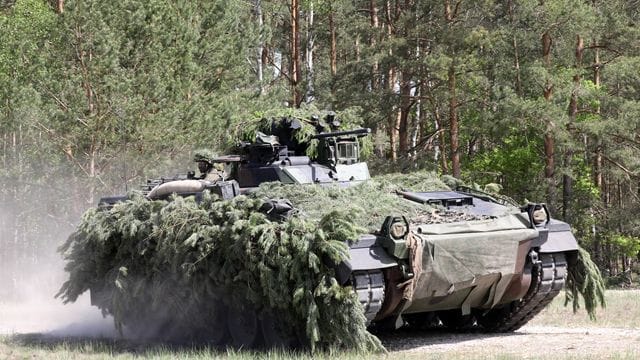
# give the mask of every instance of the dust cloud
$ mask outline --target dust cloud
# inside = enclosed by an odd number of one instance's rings
[[[119,336],[110,317],[103,318],[98,309],[90,306],[87,294],[84,294],[76,303],[64,305],[58,300],[33,297],[22,303],[0,303],[0,334],[9,335],[31,333],[37,333],[53,337],[65,338],[70,337],[115,338]]]
[[[55,215],[55,205],[42,206],[42,202],[31,204],[27,203],[7,202],[0,198],[0,335],[11,335],[35,333],[58,338],[76,337],[111,338],[119,337],[111,317],[103,317],[99,309],[91,306],[88,292],[82,295],[75,303],[63,304],[61,300],[54,297],[67,277],[61,255],[56,250],[59,245],[66,240],[74,227],[65,218]],[[70,217],[75,215],[79,221],[80,214],[70,214],[65,210]],[[36,221],[31,221],[30,214],[37,214],[32,216]]]

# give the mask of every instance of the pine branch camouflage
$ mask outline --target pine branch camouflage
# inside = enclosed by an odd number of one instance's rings
[[[68,262],[69,277],[57,295],[67,302],[75,301],[79,295],[88,290],[101,295],[97,302],[103,313],[113,315],[118,329],[123,325],[146,327],[169,317],[176,332],[205,336],[211,326],[212,300],[221,299],[230,307],[247,300],[255,308],[278,314],[295,333],[303,333],[311,349],[326,349],[337,346],[364,351],[384,350],[380,341],[367,331],[364,312],[351,286],[342,287],[336,279],[333,265],[349,258],[349,244],[365,233],[379,230],[386,215],[403,215],[410,219],[432,217],[436,208],[401,200],[394,191],[410,188],[416,191],[444,190],[448,188],[434,174],[422,172],[409,175],[391,174],[351,187],[289,186],[272,183],[263,184],[254,192],[223,201],[205,191],[200,203],[192,197],[150,201],[137,192],[129,192],[127,201],[115,204],[111,209],[90,209],[85,213],[79,226],[60,249]],[[577,262],[569,267],[567,298],[577,310],[579,294],[585,299],[587,310],[592,317],[598,301],[604,306],[602,278],[586,252],[581,249]],[[299,211],[284,221],[273,221],[259,210],[267,199],[289,199]]]
[[[219,201],[216,196],[207,194],[199,204],[192,198],[175,197],[167,201],[149,201],[135,193],[130,193],[128,200],[104,211],[92,209],[85,214],[77,230],[61,248],[69,262],[66,267],[69,277],[58,294],[66,302],[75,301],[80,294],[90,289],[109,294],[100,306],[104,313],[113,315],[117,326],[142,323],[156,314],[175,314],[175,326],[196,329],[206,329],[208,307],[211,299],[224,298],[230,307],[247,298],[255,307],[270,309],[283,316],[292,327],[305,332],[312,348],[324,348],[337,345],[362,350],[382,350],[380,342],[366,330],[363,310],[352,290],[339,285],[329,263],[348,259],[347,239],[355,239],[364,230],[349,221],[349,213],[332,211],[318,221],[294,217],[282,223],[272,221],[258,211],[263,201],[243,196],[227,201]]]

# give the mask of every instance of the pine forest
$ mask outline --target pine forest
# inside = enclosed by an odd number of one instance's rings
[[[498,184],[501,193],[519,201],[545,202],[554,217],[570,223],[582,247],[587,250],[611,286],[630,287],[640,284],[640,0],[240,0],[148,1],[0,0],[0,256],[1,276],[15,285],[27,281],[24,275],[60,257],[56,250],[80,221],[81,215],[102,197],[138,188],[146,179],[193,170],[193,150],[207,148],[221,154],[238,141],[247,125],[267,116],[306,116],[332,110],[351,124],[371,128],[372,136],[366,154],[372,175],[429,171],[470,184]],[[0,298],[12,294],[11,287],[0,289]]]

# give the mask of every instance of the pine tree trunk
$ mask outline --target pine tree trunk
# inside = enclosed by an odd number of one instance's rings
[[[452,175],[457,178],[460,178],[461,172],[460,165],[459,142],[459,127],[457,113],[457,108],[456,79],[455,66],[453,61],[449,67],[448,76],[449,106],[449,117],[450,139],[450,148],[452,171]]]
[[[404,65],[401,71],[401,77],[399,85],[400,94],[400,114],[398,127],[399,135],[399,152],[402,157],[408,156],[410,135],[410,115],[413,105],[413,100],[411,94],[412,89],[413,71],[410,66]],[[399,56],[403,61],[412,61],[414,54],[412,46],[403,46],[399,52]],[[396,2],[396,16],[398,16],[406,10],[412,8],[414,4],[411,0],[405,0],[402,7],[400,2]],[[401,29],[401,36],[405,37],[412,32],[414,22],[401,22],[403,25]]]
[[[409,146],[409,114],[412,106],[411,99],[411,75],[405,71],[401,72],[400,93],[400,111],[398,131],[399,133],[399,152],[401,156],[405,156],[408,154]]]
[[[607,206],[605,198],[605,192],[603,178],[603,143],[600,136],[596,134],[595,145],[595,153],[593,162],[594,180],[595,185],[600,194],[600,200],[606,210]],[[602,246],[600,234],[595,231],[604,224],[599,223],[604,220],[598,220],[598,223],[594,225],[594,257],[597,264],[601,266],[603,263],[603,246]],[[592,66],[593,72],[593,81],[596,88],[600,88],[600,72],[601,66],[599,56],[599,48],[595,45],[594,58],[594,62]],[[594,110],[595,114],[600,115],[600,107],[598,103]],[[592,206],[591,213],[594,212],[593,207]],[[594,39],[594,44],[598,44]]]
[[[372,49],[376,47],[379,26],[378,11],[377,5],[375,0],[370,0],[369,4],[370,18],[370,22],[372,30],[371,35],[369,41]],[[379,89],[379,65],[377,60],[374,60],[371,66],[371,87],[374,92]]]
[[[389,138],[390,148],[389,157],[393,162],[397,161],[397,154],[398,132],[399,113],[396,108],[391,113],[389,120],[388,134]],[[396,81],[396,72],[395,67],[391,66],[388,72],[388,79],[389,83],[388,86],[390,87],[389,91],[393,93],[393,88]]]
[[[331,74],[334,78],[337,74],[337,47],[336,28],[333,9],[330,9],[329,14],[330,41],[330,62]]]
[[[441,130],[445,128],[444,126],[438,101],[436,101],[431,94],[428,98],[433,112],[434,130],[438,133],[437,138],[437,146],[434,153],[434,160],[440,163],[441,170],[442,174],[449,174],[448,160],[447,155],[446,132]],[[426,90],[429,92],[429,89]]]
[[[314,69],[313,62],[315,33],[314,32],[314,11],[313,2],[309,1],[309,10],[307,14],[306,48],[305,52],[306,72],[306,86],[305,103],[309,104],[315,99],[314,74]]]
[[[256,68],[259,91],[260,95],[264,95],[264,74],[265,54],[265,50],[264,41],[262,35],[260,35],[260,39],[257,51],[256,58]],[[255,13],[258,24],[258,31],[262,34],[264,27],[264,19],[262,11],[262,5],[261,0],[255,0]]]
[[[425,84],[419,84],[416,89],[416,93],[415,94],[416,102],[415,106],[416,108],[414,121],[412,122],[411,131],[411,143],[410,141],[411,150],[409,154],[412,159],[417,160],[417,151],[418,140],[420,136],[422,125],[425,121],[425,114],[423,110],[422,97],[423,89]],[[420,56],[420,50],[418,47],[416,56]]]
[[[545,170],[545,178],[547,185],[547,203],[553,214],[554,213],[556,201],[555,191],[556,187],[555,182],[555,141],[553,135],[555,130],[555,126],[552,120],[548,119],[546,122],[546,126],[544,138]],[[542,35],[542,51],[544,64],[549,69],[551,65],[550,57],[551,51],[552,39],[548,31]],[[547,102],[551,102],[553,91],[553,84],[548,81],[543,90],[543,94],[544,98]]]
[[[290,52],[291,56],[290,63],[290,79],[292,107],[298,107],[301,100],[298,87],[300,75],[300,56],[299,51],[300,47],[299,30],[299,7],[298,0],[291,0],[291,4],[290,11],[291,9],[290,30]]]
[[[573,79],[574,83],[574,87],[570,97],[568,112],[568,118],[567,129],[569,134],[573,134],[573,128],[578,112],[578,95],[581,79],[580,73],[581,69],[584,47],[584,43],[582,37],[578,34],[575,49],[575,66],[574,64],[575,73]],[[565,173],[569,170],[572,169],[573,149],[567,148],[564,155],[564,165],[566,170],[563,176],[563,217],[564,221],[571,223],[572,219],[571,212],[571,206],[573,194],[573,179],[571,175]]]
[[[458,102],[457,98],[456,89],[457,85],[455,59],[455,50],[450,54],[453,58],[448,70],[447,80],[448,86],[448,110],[449,114],[448,119],[449,123],[450,147],[451,170],[453,177],[460,178],[461,172],[460,165],[459,142],[459,127],[457,113]],[[458,0],[453,7],[450,0],[444,0],[444,19],[448,26],[452,27],[457,16],[460,3]],[[446,162],[443,162],[443,167],[446,167]]]
[[[521,76],[520,71],[520,67],[519,50],[517,40],[516,33],[514,30],[512,37],[512,45],[514,52],[514,58],[515,80],[515,88],[517,96],[523,96]],[[513,10],[514,7],[513,0],[509,0],[507,4],[510,21],[512,26],[515,24]]]
[[[397,161],[398,134],[398,130],[400,119],[400,113],[396,106],[390,115],[389,124],[390,156],[390,157],[393,162]],[[397,70],[395,64],[390,64],[389,66],[387,78],[387,89],[389,93],[395,93],[395,86],[397,82]],[[387,0],[385,4],[385,14],[387,21],[387,26],[386,28],[388,40],[393,39],[395,35],[393,29],[392,18],[391,1]],[[389,48],[389,56],[393,56],[393,51]]]
[[[599,137],[596,140],[596,147],[594,163],[594,179],[596,187],[599,189],[601,194],[603,194],[603,154],[602,141]],[[592,66],[593,72],[593,81],[596,88],[599,88],[601,85],[601,67],[599,55],[599,48],[595,46],[594,62]],[[594,112],[599,115],[600,113],[600,107],[598,102],[595,106]]]

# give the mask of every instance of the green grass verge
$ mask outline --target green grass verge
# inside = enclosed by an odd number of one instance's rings
[[[596,321],[591,321],[586,311],[582,308],[575,313],[572,311],[571,304],[564,306],[564,294],[560,294],[551,304],[531,321],[528,324],[532,326],[551,326],[574,327],[595,327],[622,328],[633,328],[640,329],[640,290],[606,290],[607,308],[596,308]]]
[[[139,344],[122,340],[98,339],[87,340],[75,339],[51,339],[39,334],[15,335],[0,336],[0,359],[126,359],[183,359],[187,360],[210,359],[267,359],[271,360],[288,359],[345,359],[384,358],[380,355],[373,355],[351,352],[340,352],[336,350],[323,353],[298,352],[289,350],[249,351],[226,349],[218,349],[202,346],[174,346],[163,344]]]

